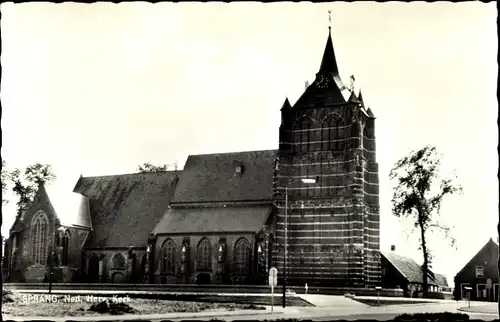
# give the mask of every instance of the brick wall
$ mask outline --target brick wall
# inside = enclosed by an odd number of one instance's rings
[[[380,248],[380,236],[378,170],[375,149],[375,121],[363,113],[357,104],[346,104],[342,106],[329,107],[318,104],[318,108],[304,109],[298,108],[282,110],[282,123],[280,127],[280,153],[276,184],[278,190],[277,199],[278,209],[276,235],[277,241],[273,256],[276,267],[283,267],[284,222],[285,212],[284,187],[288,186],[288,228],[287,273],[291,282],[301,283],[305,280],[314,281],[320,284],[330,283],[339,284],[346,282],[370,286],[380,282],[380,264],[374,255]],[[340,247],[353,242],[358,249],[354,252],[340,256],[336,252]],[[300,182],[300,178],[320,178],[315,185],[309,186]],[[335,145],[330,142],[343,141],[343,149],[335,151]],[[333,125],[324,121],[333,117],[339,120]],[[324,131],[331,131],[336,134],[333,136]]]
[[[241,238],[246,238],[249,244],[252,255],[255,251],[255,234],[247,234],[204,235],[174,236],[159,236],[155,246],[154,282],[159,283],[172,284],[183,283],[196,284],[199,273],[209,274],[213,284],[219,281],[222,283],[232,283],[231,276],[234,257],[233,251],[237,241]],[[176,270],[175,274],[164,274],[161,270],[161,252],[162,246],[167,239],[171,239],[175,242],[176,248],[176,257],[175,255]],[[211,245],[211,265],[212,267],[210,271],[199,271],[196,267],[196,254],[198,245],[203,238],[208,238]],[[225,239],[225,260],[223,264],[223,271],[219,271],[220,274],[225,276],[217,276],[217,273],[220,268],[218,263],[219,247],[221,239]],[[181,250],[184,242],[188,242],[187,253],[187,261],[188,263],[186,273],[183,273],[181,267]],[[251,257],[249,276],[253,273],[254,260]],[[186,278],[184,274],[188,274]]]
[[[32,241],[32,221],[35,215],[41,212],[47,216],[48,220],[47,251],[47,255],[54,251],[58,256],[58,264],[62,265],[62,247],[55,246],[55,234],[61,226],[47,194],[42,186],[35,196],[33,202],[30,207],[23,215],[18,224],[16,221],[14,228],[21,228],[15,233],[17,237],[17,256],[11,259],[12,266],[10,270],[11,274],[11,281],[24,282],[43,282],[44,278],[48,271],[47,263],[41,266],[37,266],[33,264]],[[70,227],[66,229],[70,232],[70,236],[68,254],[68,264],[62,269],[58,279],[53,282],[72,282],[73,276],[79,270],[81,263],[81,248],[84,238],[84,230]],[[12,254],[12,246],[8,253]]]

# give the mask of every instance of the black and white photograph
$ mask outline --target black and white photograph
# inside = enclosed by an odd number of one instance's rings
[[[240,320],[280,321],[305,320],[454,321],[499,319],[499,251],[498,57],[497,2],[263,2],[96,2],[92,3],[8,2],[1,3],[1,154],[2,210],[1,229],[2,321],[127,321]]]

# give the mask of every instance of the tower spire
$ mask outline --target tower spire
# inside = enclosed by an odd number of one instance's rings
[[[330,24],[329,26],[329,33],[324,53],[319,72],[317,73],[331,73],[335,76],[339,74],[335,55],[331,35],[331,26]],[[331,25],[331,11],[332,10],[328,10],[329,16],[329,21]]]

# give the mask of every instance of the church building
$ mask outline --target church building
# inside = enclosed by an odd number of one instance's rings
[[[50,192],[50,185],[42,185],[29,209],[16,219],[6,243],[6,255],[3,262],[4,276],[10,282],[47,282],[50,272],[54,282],[189,284],[266,284],[269,268],[278,268],[279,284],[285,272],[288,285],[309,285],[371,287],[380,283],[380,255],[379,184],[375,137],[375,116],[365,104],[362,95],[344,85],[340,77],[330,31],[323,56],[315,79],[293,106],[286,97],[282,106],[278,150],[272,150],[190,155],[182,170],[79,178],[72,192],[57,194]]]

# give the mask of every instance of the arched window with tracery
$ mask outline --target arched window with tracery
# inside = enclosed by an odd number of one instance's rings
[[[198,271],[199,270],[210,270],[211,268],[211,245],[208,239],[204,238],[198,245],[197,250],[196,262]]]
[[[322,150],[342,151],[345,145],[345,141],[343,128],[344,124],[343,120],[337,115],[331,115],[323,122],[322,127]]]
[[[176,246],[175,242],[171,239],[167,239],[164,243],[161,250],[161,258],[162,264],[161,268],[162,272],[173,273],[175,272],[175,262]]]
[[[112,258],[111,261],[111,265],[112,269],[125,269],[126,263],[125,257],[120,253],[116,253]]]
[[[64,266],[68,265],[69,251],[69,247],[70,235],[69,231],[65,231],[64,235],[62,239],[63,252],[62,255],[62,265]]]
[[[303,153],[309,150],[311,138],[312,138],[311,134],[312,124],[312,120],[308,117],[304,116],[299,118],[294,125],[293,130],[294,151],[297,152]]]
[[[32,252],[32,259],[33,265],[45,265],[47,261],[48,251],[49,222],[47,215],[43,212],[38,212],[33,218],[31,225]]]
[[[247,275],[249,272],[251,253],[250,245],[245,238],[241,238],[236,242],[234,249],[234,270],[236,275]]]

